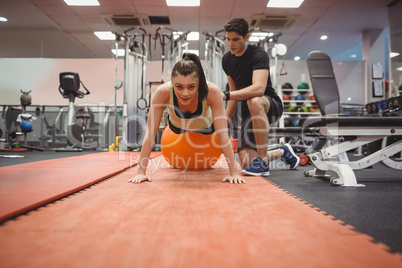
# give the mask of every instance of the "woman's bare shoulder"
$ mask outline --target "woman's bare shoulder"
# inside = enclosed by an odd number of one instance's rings
[[[154,100],[156,99],[160,102],[166,103],[169,101],[170,95],[170,90],[168,84],[168,82],[166,82],[158,87],[155,91],[154,96],[153,95]]]
[[[218,86],[216,84],[209,82],[208,85],[209,90],[207,98],[208,102],[212,101],[216,101],[218,99],[222,99],[222,93]]]

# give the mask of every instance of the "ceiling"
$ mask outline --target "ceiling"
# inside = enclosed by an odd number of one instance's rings
[[[242,17],[250,21],[251,16],[255,14],[278,15],[299,15],[291,28],[272,31],[276,33],[281,32],[278,42],[284,44],[288,47],[288,51],[284,58],[291,59],[295,56],[300,56],[303,61],[311,50],[319,50],[327,52],[333,60],[350,60],[350,55],[354,53],[361,60],[362,32],[366,29],[385,29],[389,24],[387,5],[395,1],[391,0],[305,0],[299,9],[278,9],[266,7],[268,0],[201,0],[201,7],[167,7],[165,0],[99,0],[101,6],[91,7],[68,6],[63,0],[0,0],[0,16],[8,17],[8,22],[0,23],[0,57],[73,58],[114,58],[111,50],[115,45],[115,41],[101,41],[94,35],[94,31],[112,31],[123,32],[126,28],[109,25],[104,18],[107,15],[168,16],[171,24],[163,26],[180,31],[200,31],[200,41],[189,41],[189,49],[198,49],[203,59],[206,38],[202,32],[209,32],[213,34],[223,29],[224,23],[232,17]],[[150,45],[146,38],[148,47],[152,55],[152,60],[157,60],[161,58],[161,45],[153,41]],[[149,34],[154,35],[159,25],[142,26]],[[323,34],[327,34],[329,38],[323,42],[318,38]]]

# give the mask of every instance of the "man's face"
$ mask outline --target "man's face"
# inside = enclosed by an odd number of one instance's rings
[[[248,33],[245,37],[244,37],[236,32],[226,32],[226,39],[229,49],[231,53],[237,56],[241,56],[245,51],[246,50],[247,42],[249,35]]]

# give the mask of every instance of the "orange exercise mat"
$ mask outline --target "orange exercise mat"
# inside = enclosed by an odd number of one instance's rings
[[[126,182],[136,174],[136,167],[125,171],[84,190],[3,224],[0,228],[0,267],[108,267],[164,267],[218,268],[227,267],[339,267],[402,267],[401,254],[390,254],[384,244],[375,244],[369,236],[356,232],[352,228],[293,196],[262,177],[247,177],[247,183],[239,185],[220,182],[229,172],[220,161],[213,169],[197,171],[186,171],[168,168],[162,156],[152,159],[148,173],[154,181],[135,184]]]
[[[139,152],[105,152],[78,156],[41,161],[4,167],[0,167],[0,223],[6,220],[73,193],[120,172],[138,163],[139,159]],[[153,157],[161,153],[155,152],[152,155]]]

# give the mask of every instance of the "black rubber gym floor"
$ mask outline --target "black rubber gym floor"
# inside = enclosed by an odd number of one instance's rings
[[[267,179],[271,181],[287,191],[344,222],[355,227],[358,232],[367,234],[375,239],[375,242],[380,242],[389,246],[392,252],[397,252],[402,253],[402,175],[401,171],[391,169],[380,164],[377,164],[372,167],[367,169],[355,171],[358,182],[367,185],[364,187],[350,187],[332,186],[327,180],[304,176],[304,169],[312,169],[312,166],[299,166],[297,170],[277,169],[271,167],[271,174]],[[41,152],[33,151],[29,151],[24,153],[6,153],[0,152],[0,167],[14,165],[18,168],[19,164],[50,159],[68,157],[85,154],[98,153],[93,151],[75,152],[61,152],[47,151]],[[12,155],[25,156],[20,158],[8,158]],[[248,176],[247,181],[253,178]]]
[[[352,187],[332,186],[328,180],[311,177],[304,177],[303,170],[308,169],[312,169],[312,166],[299,167],[297,172],[281,170],[273,171],[268,179],[287,191],[306,201],[342,221],[355,227],[358,232],[367,234],[374,238],[376,242],[380,242],[389,246],[392,252],[402,252],[402,184],[401,171],[391,169],[380,164],[376,164],[371,168],[355,171],[356,176],[358,183],[364,184],[366,187]]]

